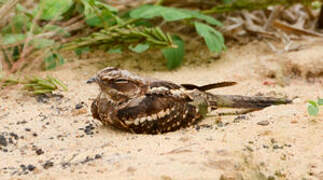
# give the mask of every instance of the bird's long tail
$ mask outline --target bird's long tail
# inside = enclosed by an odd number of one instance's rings
[[[248,96],[230,95],[216,95],[209,93],[207,93],[207,98],[210,106],[216,108],[226,107],[229,108],[246,108],[261,109],[272,105],[287,104],[292,102],[291,100],[284,98],[264,97],[258,97],[256,96],[252,97]]]

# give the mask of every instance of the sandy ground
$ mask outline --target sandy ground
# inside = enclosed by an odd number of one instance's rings
[[[31,97],[13,89],[1,92],[0,117],[0,179],[160,179],[164,180],[177,179],[220,179],[224,180],[257,179],[323,179],[323,108],[318,116],[312,118],[307,114],[306,105],[307,100],[323,96],[323,42],[305,42],[297,51],[273,54],[264,43],[255,42],[241,47],[230,47],[220,59],[205,67],[184,67],[172,72],[139,72],[140,74],[181,83],[195,83],[200,85],[220,81],[238,81],[239,85],[215,90],[214,93],[225,94],[286,96],[295,99],[293,104],[268,107],[263,110],[239,116],[217,116],[217,111],[196,126],[161,135],[137,135],[119,131],[109,127],[105,127],[91,117],[89,107],[99,88],[94,84],[89,85],[84,82],[98,70],[93,65],[74,68],[64,66],[55,71],[45,72],[53,75],[68,84],[69,91],[58,93],[64,96],[44,97]]]

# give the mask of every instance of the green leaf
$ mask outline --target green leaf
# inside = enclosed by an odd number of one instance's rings
[[[46,70],[54,69],[57,65],[61,65],[64,64],[64,59],[61,55],[56,53],[53,53],[51,54],[44,59],[45,63],[45,66]]]
[[[197,11],[182,9],[175,8],[169,7],[165,7],[157,5],[144,5],[140,7],[135,9],[130,12],[130,17],[135,18],[151,19],[155,17],[161,16],[162,17],[167,21],[175,21],[185,19],[190,19],[194,18],[198,19],[203,20],[210,24],[215,25],[221,26],[222,24],[214,18],[211,16],[205,15]]]
[[[84,6],[84,10],[83,12],[86,18],[86,23],[91,26],[98,27],[103,27],[105,24],[112,25],[116,24],[120,19],[119,17],[115,15],[118,11],[117,9],[113,7],[99,1],[93,0],[81,0],[81,1]]]
[[[130,12],[130,17],[136,18],[140,18],[149,19],[159,16],[161,16],[167,21],[174,21],[184,19],[192,18],[192,15],[189,14],[179,9],[169,7],[165,7],[156,5],[144,5]]]
[[[315,103],[317,102],[311,101],[308,102],[307,110],[309,114],[309,115],[314,116],[316,116],[318,114],[319,110],[319,108],[317,104]]]
[[[84,47],[80,47],[74,50],[74,52],[78,55],[82,55],[80,54],[86,53],[90,51],[90,47],[86,46]]]
[[[103,13],[102,15],[98,16],[94,15],[92,16],[88,16],[85,21],[89,26],[96,27],[102,27],[104,26],[104,22],[108,24],[110,26],[114,25],[115,23],[116,25],[116,22],[114,18],[114,17],[109,14],[107,14]]]
[[[222,35],[222,34],[210,26],[206,24],[198,22],[194,22],[195,27],[198,34],[203,37],[207,45],[209,50],[212,52],[221,52],[224,48],[225,50],[224,39]]]
[[[20,41],[24,40],[26,37],[26,35],[24,34],[8,34],[4,36],[3,36],[2,40],[2,44],[6,45],[11,44],[13,44]]]
[[[29,30],[30,24],[31,26],[30,18],[29,18],[23,14],[17,14],[11,19],[9,25],[5,26],[1,31],[3,33],[23,33],[25,29],[26,30]]]
[[[193,17],[189,14],[184,12],[185,11],[178,10],[174,8],[169,8],[161,7],[160,13],[160,17],[161,16],[167,21],[175,21],[179,20],[192,18]]]
[[[66,12],[71,8],[73,4],[73,0],[41,0],[38,8],[35,12],[34,17],[37,13],[41,13],[40,19],[45,20],[50,20],[54,19],[58,20],[62,19],[62,17],[61,15]],[[38,11],[42,10],[41,11],[41,12]]]
[[[166,48],[162,49],[162,53],[167,60],[167,65],[168,69],[173,69],[181,65],[182,61],[184,57],[185,51],[184,46],[184,42],[180,37],[176,36],[172,36],[172,38],[174,42],[177,46],[177,48]]]
[[[148,48],[149,50],[150,45],[148,44],[140,44],[142,43],[138,44],[134,47],[131,45],[128,47],[129,49],[137,53],[141,53],[147,50]]]
[[[122,53],[122,48],[118,47],[120,48],[112,48],[108,50],[108,53],[112,54],[116,53],[114,54],[118,54]]]
[[[323,106],[323,99],[320,99],[319,97],[317,104],[321,106],[322,104]]]
[[[221,26],[223,26],[223,24],[219,21],[212,17],[207,15],[205,15],[197,11],[187,10],[182,10],[189,14],[193,16],[191,17],[195,17],[194,18],[203,20],[212,25]]]

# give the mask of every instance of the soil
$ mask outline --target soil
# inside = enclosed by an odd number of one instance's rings
[[[243,46],[233,45],[217,59],[208,54],[205,62],[199,67],[191,62],[208,52],[203,48],[194,49],[195,54],[188,54],[185,65],[174,71],[156,71],[152,58],[143,55],[148,62],[123,63],[140,56],[123,58],[118,55],[119,61],[114,61],[116,57],[87,58],[82,56],[76,58],[67,65],[58,68],[54,71],[41,72],[37,74],[43,76],[50,74],[65,82],[70,90],[64,92],[60,91],[50,96],[30,96],[26,93],[22,93],[16,86],[0,91],[0,121],[0,175],[1,179],[158,179],[166,180],[175,179],[276,179],[323,179],[323,111],[322,107],[318,116],[312,117],[307,114],[307,100],[315,100],[319,97],[323,98],[323,41],[318,39],[309,39],[305,41],[295,43],[299,47],[288,52],[272,52],[266,43],[255,41]],[[219,112],[236,111],[224,109],[215,111],[196,126],[160,135],[138,135],[120,131],[110,127],[106,127],[91,117],[90,108],[91,103],[98,93],[98,85],[85,83],[98,69],[98,61],[102,62],[99,66],[114,65],[129,69],[143,75],[181,83],[195,83],[199,85],[223,81],[237,81],[237,85],[211,91],[220,94],[282,96],[294,99],[292,104],[273,106],[244,115],[226,116],[218,116]],[[283,45],[275,43],[278,48]]]

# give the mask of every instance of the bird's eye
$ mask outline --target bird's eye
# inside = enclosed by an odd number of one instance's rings
[[[120,79],[116,80],[115,79],[114,83],[121,84],[128,83],[128,80]]]

